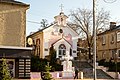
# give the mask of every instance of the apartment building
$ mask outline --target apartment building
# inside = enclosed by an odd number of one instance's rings
[[[106,61],[113,60],[117,59],[119,62],[120,56],[120,25],[118,26],[117,27],[115,22],[110,22],[110,29],[105,31],[106,32],[99,33],[97,36],[97,60],[105,59]]]

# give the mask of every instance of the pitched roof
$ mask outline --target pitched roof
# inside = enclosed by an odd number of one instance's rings
[[[52,26],[53,25],[55,24],[52,24],[48,26],[43,28],[44,29],[41,29],[27,36],[28,37],[29,37],[34,34],[41,32],[46,29]]]
[[[69,44],[72,46],[72,44],[68,42],[65,38],[63,38],[63,37],[59,39],[52,44],[53,45],[63,39]]]
[[[96,35],[100,35],[111,31],[120,30],[120,25],[119,25],[115,27],[111,29],[110,29],[98,34]]]
[[[7,3],[20,5],[26,6],[30,6],[29,5],[22,2],[21,2],[14,0],[0,0],[0,3]]]
[[[53,23],[48,26],[35,32],[27,36],[28,37],[39,32],[41,32],[46,29],[52,26],[53,25],[57,24],[55,23]],[[71,28],[69,24],[67,24],[70,29],[73,30],[78,36],[78,33],[74,30]]]

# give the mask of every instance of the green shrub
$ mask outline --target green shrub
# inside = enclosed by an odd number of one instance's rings
[[[31,61],[31,71],[33,72],[37,72],[44,71],[44,68],[48,61],[49,60],[39,58],[38,56],[32,56]]]
[[[101,59],[103,60],[98,61],[98,64],[101,66],[103,66],[105,61],[105,59]]]
[[[2,58],[2,64],[0,66],[0,80],[11,80],[12,78],[10,74],[10,73],[7,62],[5,58]]]
[[[45,69],[44,68],[48,61],[49,62],[51,63],[50,64],[52,67],[51,71],[62,71],[63,70],[63,66],[59,64],[56,63],[58,62],[51,61],[49,61],[46,59],[39,58],[38,56],[32,56],[31,61],[31,71],[34,72],[38,72],[45,71]]]
[[[118,62],[117,65],[114,63],[112,63],[109,67],[108,71],[115,72],[116,72],[116,68],[117,68],[117,72],[120,72],[120,62]]]

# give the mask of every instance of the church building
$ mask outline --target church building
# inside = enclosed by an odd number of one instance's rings
[[[33,33],[34,34],[30,34],[27,38],[27,41],[29,45],[33,45],[34,49],[35,56],[36,55],[40,57],[40,58],[44,58],[49,55],[51,45],[52,46],[53,46],[56,51],[56,58],[60,58],[64,55],[65,55],[67,51],[68,51],[70,55],[74,57],[74,58],[77,57],[77,44],[78,38],[77,40],[78,35],[69,25],[67,22],[67,18],[68,18],[64,13],[62,10],[59,14],[60,15],[55,16],[54,19],[55,19],[54,23],[45,28]]]

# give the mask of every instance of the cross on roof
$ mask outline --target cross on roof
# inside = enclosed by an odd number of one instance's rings
[[[61,12],[63,12],[63,7],[64,7],[62,3],[61,6],[60,4]]]

